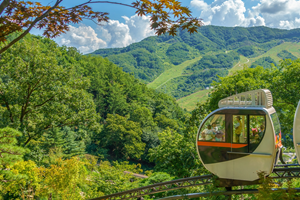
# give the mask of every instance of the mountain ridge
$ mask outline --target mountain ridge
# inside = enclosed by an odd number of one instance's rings
[[[114,63],[123,68],[123,72],[134,73],[135,77],[148,84],[148,86],[171,95],[178,99],[204,89],[210,85],[213,81],[217,81],[219,76],[227,76],[232,67],[239,63],[242,56],[251,61],[246,63],[248,67],[259,65],[266,67],[271,63],[278,63],[278,54],[292,58],[300,56],[300,50],[294,50],[294,54],[285,49],[285,52],[275,52],[275,54],[268,54],[269,50],[279,46],[287,42],[298,43],[300,40],[300,29],[285,30],[266,27],[262,26],[258,27],[231,27],[209,26],[203,26],[198,29],[198,33],[190,34],[185,31],[178,31],[178,35],[174,37],[166,35],[160,36],[152,36],[123,48],[99,49],[92,53],[94,55],[99,55],[107,58]],[[242,69],[241,63],[235,68]],[[261,56],[266,54],[266,58]],[[183,63],[189,63],[187,66]]]

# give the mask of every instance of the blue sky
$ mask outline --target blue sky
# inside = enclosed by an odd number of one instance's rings
[[[181,0],[183,5],[189,7],[192,11],[193,16],[201,18],[206,25],[212,25],[232,27],[239,26],[246,27],[261,26],[265,26],[273,28],[289,29],[300,28],[300,0],[250,0],[246,1],[238,0]],[[98,26],[90,21],[86,20],[79,24],[71,24],[69,32],[60,36],[55,39],[60,45],[73,46],[77,48],[83,53],[89,53],[101,48],[110,48],[125,47],[132,43],[140,41],[146,37],[154,35],[154,31],[149,28],[149,17],[139,17],[135,15],[135,9],[124,6],[108,4],[94,4],[90,6],[96,11],[102,11],[110,13],[110,21],[102,26]],[[69,7],[85,2],[84,0],[65,0],[61,5]],[[135,0],[115,0],[115,2],[120,2],[130,4]],[[44,4],[54,4],[53,0],[39,0]],[[33,30],[32,34],[40,34],[39,30]]]

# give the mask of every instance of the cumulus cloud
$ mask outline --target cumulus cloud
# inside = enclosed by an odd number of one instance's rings
[[[262,13],[277,14],[279,12],[286,10],[288,6],[288,1],[286,0],[269,1],[269,0],[267,1],[261,1],[261,4],[258,4],[257,9]]]
[[[256,6],[252,7],[252,11],[255,15],[260,16],[264,18],[266,26],[272,27],[275,28],[283,28],[288,29],[299,28],[300,26],[299,22],[300,14],[299,9],[300,11],[300,0],[271,0],[273,1],[265,0],[261,0]]]
[[[69,27],[69,31],[60,38],[60,43],[61,45],[72,46],[78,48],[82,53],[86,53],[97,50],[97,49],[106,47],[107,46],[106,42],[99,38],[98,37],[98,36],[92,27],[81,24],[78,28],[75,27],[70,25]]]
[[[100,48],[115,48],[128,46],[130,43],[138,42],[147,37],[154,35],[154,31],[150,27],[150,18],[145,16],[141,17],[135,15],[130,17],[122,16],[126,23],[122,23],[117,20],[110,20],[106,23],[93,29],[92,27],[81,24],[78,28],[70,26],[70,31],[60,37],[60,45],[73,46],[79,49],[83,53],[89,53],[94,51]]]
[[[200,16],[204,21],[205,24],[208,24],[224,26],[266,26],[274,28],[283,28],[287,29],[298,28],[300,27],[299,21],[300,17],[300,0],[260,0],[257,5],[250,8],[246,9],[243,0],[215,0],[210,4],[208,4],[202,0],[192,0],[190,3],[191,6],[200,10]]]
[[[150,17],[148,16],[144,16],[140,17],[136,15],[133,16],[129,18],[125,16],[123,16],[124,19],[129,28],[131,37],[133,38],[134,42],[138,42],[147,37],[155,35],[155,33],[150,27]]]
[[[133,40],[130,34],[129,26],[116,20],[109,20],[109,22],[104,25],[99,27],[98,29],[100,30],[101,34],[100,33],[101,38],[104,38],[108,45],[108,47],[114,47],[112,48],[118,47],[122,47],[127,46],[133,42]]]
[[[203,0],[192,0],[191,2],[191,6],[197,8],[201,10],[200,18],[202,18],[203,19],[205,24],[209,24],[223,26],[242,26],[245,21],[245,17],[244,13],[246,12],[246,9],[242,0],[216,0],[212,3],[210,5],[206,4]]]

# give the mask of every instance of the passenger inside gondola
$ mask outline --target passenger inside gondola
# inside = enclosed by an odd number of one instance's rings
[[[262,139],[264,135],[265,129],[265,116],[261,115],[250,115],[250,144],[259,144],[259,143]]]
[[[205,135],[205,140],[208,141],[213,141],[214,137],[214,133],[212,129],[212,126],[211,125],[207,125],[207,129],[206,129],[203,131]]]
[[[202,128],[199,135],[199,140],[206,141],[212,141],[221,142],[219,141],[225,142],[225,120],[225,116],[223,113],[222,115],[216,114],[207,119]]]
[[[224,139],[224,133],[221,131],[217,131],[215,135],[215,141],[224,141],[225,137]]]
[[[215,122],[213,122],[212,125],[213,132],[216,134],[218,130],[217,123]]]
[[[265,126],[263,124],[259,126],[261,127],[260,128],[258,134],[261,139],[263,135],[265,130]]]
[[[236,116],[235,119],[235,141],[238,143],[240,143],[240,136],[242,132],[242,125],[241,118],[240,116]]]

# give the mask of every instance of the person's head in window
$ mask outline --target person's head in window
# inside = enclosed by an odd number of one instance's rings
[[[215,141],[223,141],[223,134],[224,136],[223,132],[219,131],[217,131],[215,137]]]
[[[253,128],[251,129],[252,133],[252,136],[254,136],[259,133],[258,132],[257,128]]]
[[[262,133],[265,129],[265,126],[263,125],[264,124],[260,125],[260,130]]]
[[[213,122],[212,125],[213,132],[214,130],[215,132],[219,130],[218,129],[216,122]]]

